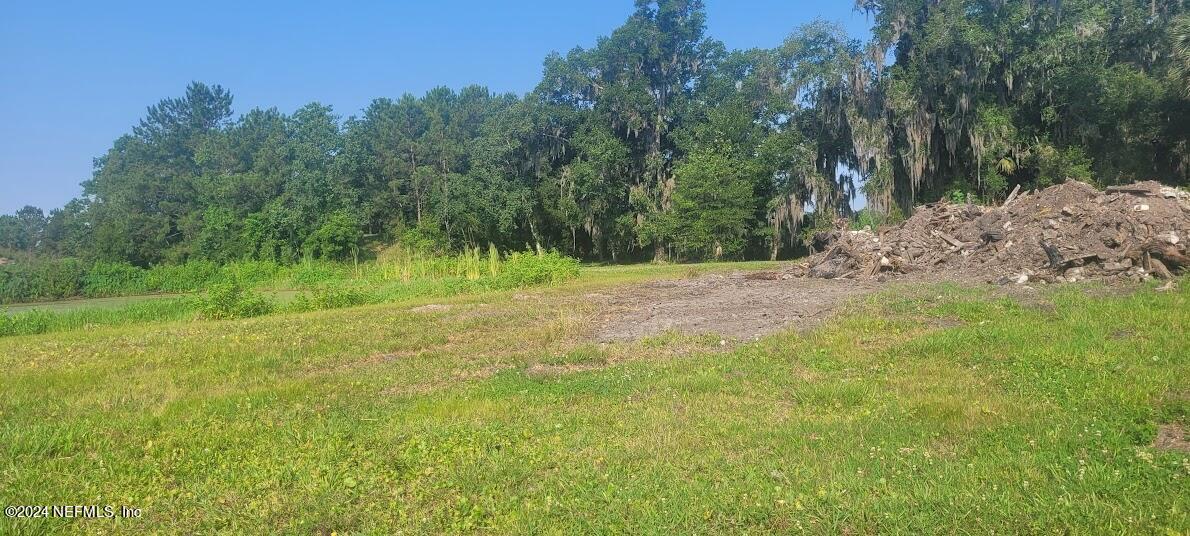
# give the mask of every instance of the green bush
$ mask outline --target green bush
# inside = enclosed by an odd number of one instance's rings
[[[123,295],[146,292],[145,271],[127,263],[116,263],[99,261],[93,264],[82,279],[82,294],[89,297],[102,297]]]
[[[219,280],[232,281],[238,281],[246,285],[255,285],[267,283],[274,281],[282,271],[282,266],[274,261],[237,261],[221,266]]]
[[[205,295],[200,300],[199,310],[202,317],[209,319],[227,319],[253,317],[267,314],[273,311],[275,305],[269,300],[259,293],[245,287],[237,281],[212,284]]]
[[[79,296],[81,288],[81,281],[85,272],[82,263],[76,259],[35,260],[31,259],[0,266],[0,302],[9,303],[63,298]]]
[[[147,322],[156,322],[187,319],[194,316],[196,300],[177,298],[173,299],[153,299],[111,309],[103,308],[85,308],[63,311],[53,311],[38,309],[20,313],[8,314],[0,309],[0,336],[30,335],[101,326],[123,325]]]
[[[43,297],[57,299],[78,296],[80,292],[80,283],[85,271],[82,262],[77,259],[62,259],[61,261],[48,263],[44,265],[42,277],[42,289]]]
[[[395,235],[395,244],[402,248],[425,255],[436,256],[446,255],[450,248],[450,241],[440,225],[432,218],[426,218],[421,224],[411,227],[403,227],[396,230]]]
[[[349,211],[341,210],[329,215],[320,227],[307,237],[303,245],[304,256],[310,258],[344,260],[357,258],[360,244],[363,237],[360,223],[355,215]]]
[[[314,288],[329,281],[346,279],[350,270],[346,265],[324,261],[306,261],[291,267],[291,280],[294,285],[304,288]]]
[[[298,296],[290,307],[291,310],[300,311],[307,311],[343,308],[373,303],[381,301],[378,296],[364,289],[356,287],[321,287],[310,293],[304,293]]]
[[[55,315],[51,312],[40,310],[34,310],[28,312],[10,315],[0,311],[0,336],[25,335],[38,334],[47,331],[54,320]]]
[[[164,292],[193,292],[201,290],[219,279],[220,269],[218,265],[210,261],[199,260],[176,265],[159,265],[151,267],[145,274],[146,288],[151,291]]]
[[[561,282],[577,277],[579,270],[579,263],[576,259],[562,255],[555,251],[550,251],[539,255],[529,252],[511,254],[502,266],[502,271],[498,279],[501,287],[508,288],[515,288],[543,284],[553,284]]]

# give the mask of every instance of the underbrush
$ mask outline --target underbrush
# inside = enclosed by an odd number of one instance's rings
[[[0,310],[0,337],[38,334],[82,329],[100,326],[115,326],[154,322],[174,321],[195,317],[195,300],[188,298],[171,298],[139,302],[114,309],[90,308],[59,312],[39,310],[10,314]]]
[[[579,270],[578,260],[553,252],[548,252],[540,255],[529,253],[513,253],[508,259],[500,276],[503,285],[509,288],[542,284],[552,284],[577,277]]]
[[[0,309],[0,337],[55,332],[94,326],[191,319],[220,320],[260,316],[276,312],[295,313],[394,302],[423,297],[446,297],[468,293],[505,290],[564,282],[579,275],[579,261],[556,253],[513,253],[503,260],[493,248],[485,255],[478,248],[454,257],[435,257],[404,251],[375,262],[359,266],[318,262],[286,267],[271,263],[235,263],[219,267],[198,263],[146,270],[106,263],[86,273],[87,296],[99,297],[116,287],[141,293],[155,291],[202,292],[196,296],[149,300],[111,309],[80,309],[62,312],[39,310],[8,314]],[[259,290],[271,284],[275,287],[292,286],[305,291],[286,303]]]
[[[141,268],[129,264],[99,261],[89,264],[77,259],[41,259],[32,258],[0,267],[0,303],[12,303],[73,298],[89,298],[112,297],[159,293],[187,293],[201,291],[214,285],[235,282],[253,286],[260,285],[283,286],[304,273],[298,266],[285,266],[269,261],[246,261],[230,263],[222,266],[206,261],[194,261],[178,265],[161,265],[148,268]],[[333,265],[334,263],[316,262],[320,265]]]
[[[206,295],[199,299],[199,309],[201,317],[214,320],[260,316],[266,314],[274,310],[275,304],[256,291],[246,288],[241,282],[230,282],[213,285]]]
[[[376,261],[357,264],[316,260],[287,265],[269,261],[237,261],[222,265],[200,260],[176,265],[164,265],[142,268],[127,264],[100,261],[89,263],[76,259],[25,258],[15,263],[0,266],[0,304],[79,298],[99,298],[164,293],[185,293],[204,292],[216,286],[235,284],[250,288],[314,290],[345,281],[379,284],[397,281],[460,279],[475,281],[499,277],[511,261],[510,285],[535,284],[566,279],[576,272],[578,262],[553,252],[539,255],[514,253],[505,258],[490,244],[486,252],[477,247],[452,255],[437,254],[400,246],[391,247],[382,252]]]

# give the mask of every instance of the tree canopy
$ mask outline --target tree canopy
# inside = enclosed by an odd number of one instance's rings
[[[491,243],[502,249],[555,248],[579,257],[610,260],[775,257],[797,250],[799,231],[813,214],[846,217],[861,194],[872,211],[906,213],[915,204],[959,192],[990,201],[1000,199],[1014,186],[1037,187],[1072,179],[1108,184],[1147,179],[1186,185],[1190,161],[1190,20],[1184,0],[859,0],[855,5],[875,21],[870,41],[856,40],[826,21],[805,25],[771,49],[731,50],[707,35],[702,0],[637,0],[627,21],[591,46],[545,57],[541,82],[527,95],[497,94],[479,85],[375,100],[358,115],[344,119],[328,106],[313,102],[290,114],[266,108],[234,116],[232,94],[220,86],[193,82],[182,97],[164,99],[98,159],[81,197],[47,214],[32,206],[0,218],[0,249],[149,265],[193,260],[353,258],[365,243],[432,238],[444,250]]]

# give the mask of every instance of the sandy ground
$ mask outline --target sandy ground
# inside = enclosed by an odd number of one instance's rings
[[[715,334],[732,339],[751,339],[775,331],[788,328],[807,329],[819,323],[834,309],[850,298],[872,293],[887,286],[876,281],[834,280],[807,278],[775,279],[750,279],[741,272],[728,274],[713,274],[690,279],[657,281],[584,296],[600,306],[601,316],[595,339],[602,342],[632,340],[673,331],[685,334]]]

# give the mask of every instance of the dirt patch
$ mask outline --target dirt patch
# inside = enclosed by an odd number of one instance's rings
[[[566,374],[602,369],[607,367],[607,364],[593,363],[550,364],[540,363],[535,363],[525,369],[525,373],[531,377],[545,377],[560,376]]]
[[[934,329],[947,329],[961,327],[966,325],[966,322],[956,317],[946,316],[944,317],[940,317],[932,318],[927,322],[928,326]]]
[[[448,304],[441,304],[433,303],[411,308],[409,311],[413,313],[427,313],[445,311],[449,310],[453,307]]]
[[[1158,426],[1158,431],[1153,443],[1154,448],[1169,450],[1175,450],[1183,452],[1190,452],[1190,436],[1187,429],[1183,426],[1179,424],[1167,424]]]
[[[714,334],[733,339],[750,339],[775,331],[792,327],[803,329],[813,327],[847,299],[874,292],[883,287],[876,281],[833,280],[763,276],[739,272],[730,274],[715,274],[688,279],[659,281],[618,290],[614,293],[590,295],[586,298],[599,304],[602,318],[594,338],[601,342],[633,340],[672,331],[684,334]]]
[[[797,277],[861,279],[915,273],[942,274],[954,278],[1008,284],[1035,281],[1054,283],[1093,280],[1109,282],[1139,282],[1153,277],[1170,278],[1178,272],[1190,269],[1186,246],[1190,239],[1190,193],[1150,181],[1098,190],[1088,184],[1072,181],[1012,198],[1002,206],[991,207],[943,202],[917,206],[912,217],[896,227],[877,230],[848,230],[845,221],[830,232],[814,238],[825,250],[786,272]]]

